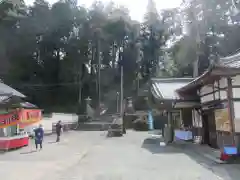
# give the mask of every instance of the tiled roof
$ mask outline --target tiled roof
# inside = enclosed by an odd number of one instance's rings
[[[26,96],[16,90],[5,84],[1,82],[0,83],[0,95],[3,94],[5,95],[8,94],[12,96],[16,96],[22,98],[23,98]]]
[[[155,98],[160,99],[168,99],[170,100],[175,99],[179,99],[179,97],[177,93],[176,94],[176,90],[184,86],[189,83],[189,82],[193,80],[192,78],[174,78],[162,79],[154,78],[150,81],[152,81],[151,87],[151,91]]]
[[[220,57],[219,64],[221,66],[232,68],[240,68],[240,53],[236,53],[238,54],[234,54],[234,55],[221,58]]]
[[[1,95],[0,96],[0,103],[5,101],[9,99],[9,96]]]
[[[220,58],[219,61],[213,64],[201,75],[196,78],[195,79],[184,86],[180,88],[178,88],[177,92],[184,91],[188,89],[197,87],[201,85],[203,79],[208,79],[209,75],[211,75],[212,71],[214,71],[214,69],[221,68],[231,68],[230,71],[233,69],[237,69],[240,70],[240,53],[237,53],[237,54],[230,56]],[[233,72],[233,74],[235,73],[237,72]]]
[[[202,79],[207,77],[211,72],[211,68],[210,68],[201,75],[197,77],[188,83],[187,83],[183,86],[177,89],[176,91],[179,92],[183,91],[187,89],[195,87],[202,83],[201,81]]]

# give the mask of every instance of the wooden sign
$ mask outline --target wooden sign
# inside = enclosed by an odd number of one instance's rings
[[[215,112],[215,118],[216,126],[216,130],[223,131],[225,131],[230,132],[231,128],[230,116],[229,113],[228,108],[223,108],[225,109],[216,109]]]

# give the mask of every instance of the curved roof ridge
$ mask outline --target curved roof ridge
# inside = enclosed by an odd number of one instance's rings
[[[238,53],[237,53],[233,55],[222,57],[221,56],[220,61],[229,61],[227,62],[232,61],[240,60],[240,52]]]

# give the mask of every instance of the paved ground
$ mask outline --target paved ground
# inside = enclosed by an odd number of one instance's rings
[[[207,159],[189,149],[178,146],[174,146],[160,147],[158,140],[154,140],[145,132],[137,132],[129,131],[126,136],[122,137],[108,138],[105,137],[105,132],[71,132],[64,135],[62,141],[58,144],[54,143],[55,137],[53,136],[46,137],[43,150],[39,152],[34,152],[32,146],[16,151],[10,152],[0,155],[0,178],[6,180],[96,180],[160,180],[208,180],[238,180],[240,176],[240,172],[237,165],[221,165],[215,164]]]

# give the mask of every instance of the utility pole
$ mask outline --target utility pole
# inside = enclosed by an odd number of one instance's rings
[[[120,99],[120,113],[122,117],[123,114],[123,66],[121,63],[121,86]]]
[[[194,23],[194,27],[196,32],[196,58],[194,62],[193,71],[193,77],[195,78],[199,76],[199,63],[200,47],[200,38],[199,27],[197,17],[193,8]],[[200,122],[200,120],[198,126],[198,136],[200,137],[201,132],[200,125],[201,127]],[[202,138],[198,140],[200,141],[199,142],[203,140],[203,138]],[[194,5],[193,7],[195,7]]]
[[[100,109],[101,99],[101,64],[100,49],[100,37],[98,32],[97,37],[97,52],[98,68],[98,103]]]
[[[116,112],[119,113],[119,92],[117,92],[117,93],[116,97],[117,95],[116,99],[117,103],[116,101]]]
[[[140,50],[141,52],[140,47],[141,46],[139,42],[137,40],[137,62],[138,66],[141,60],[141,53]],[[137,76],[137,96],[139,94],[140,82],[140,74],[138,71]],[[138,33],[139,35],[139,30]]]
[[[192,18],[191,16],[193,23],[192,21],[193,27],[189,27],[194,31],[191,32],[190,30],[190,35],[195,37],[195,41],[196,47],[195,45],[196,51],[196,58],[194,62],[193,63],[193,76],[194,78],[198,77],[199,73],[199,65],[200,43],[200,37],[198,21],[196,13],[194,8],[197,7],[195,3],[195,0],[192,0],[190,3],[190,11]],[[200,123],[201,123],[199,119],[198,124],[197,132],[199,138],[201,133]],[[199,142],[203,140],[201,139],[195,139],[198,143],[201,143]]]
[[[79,90],[78,97],[79,111],[80,109],[82,98],[82,84],[81,80],[82,82],[81,75],[82,74],[79,74]],[[82,71],[81,65],[80,66],[80,72]],[[82,72],[82,73],[83,73],[84,72]]]

